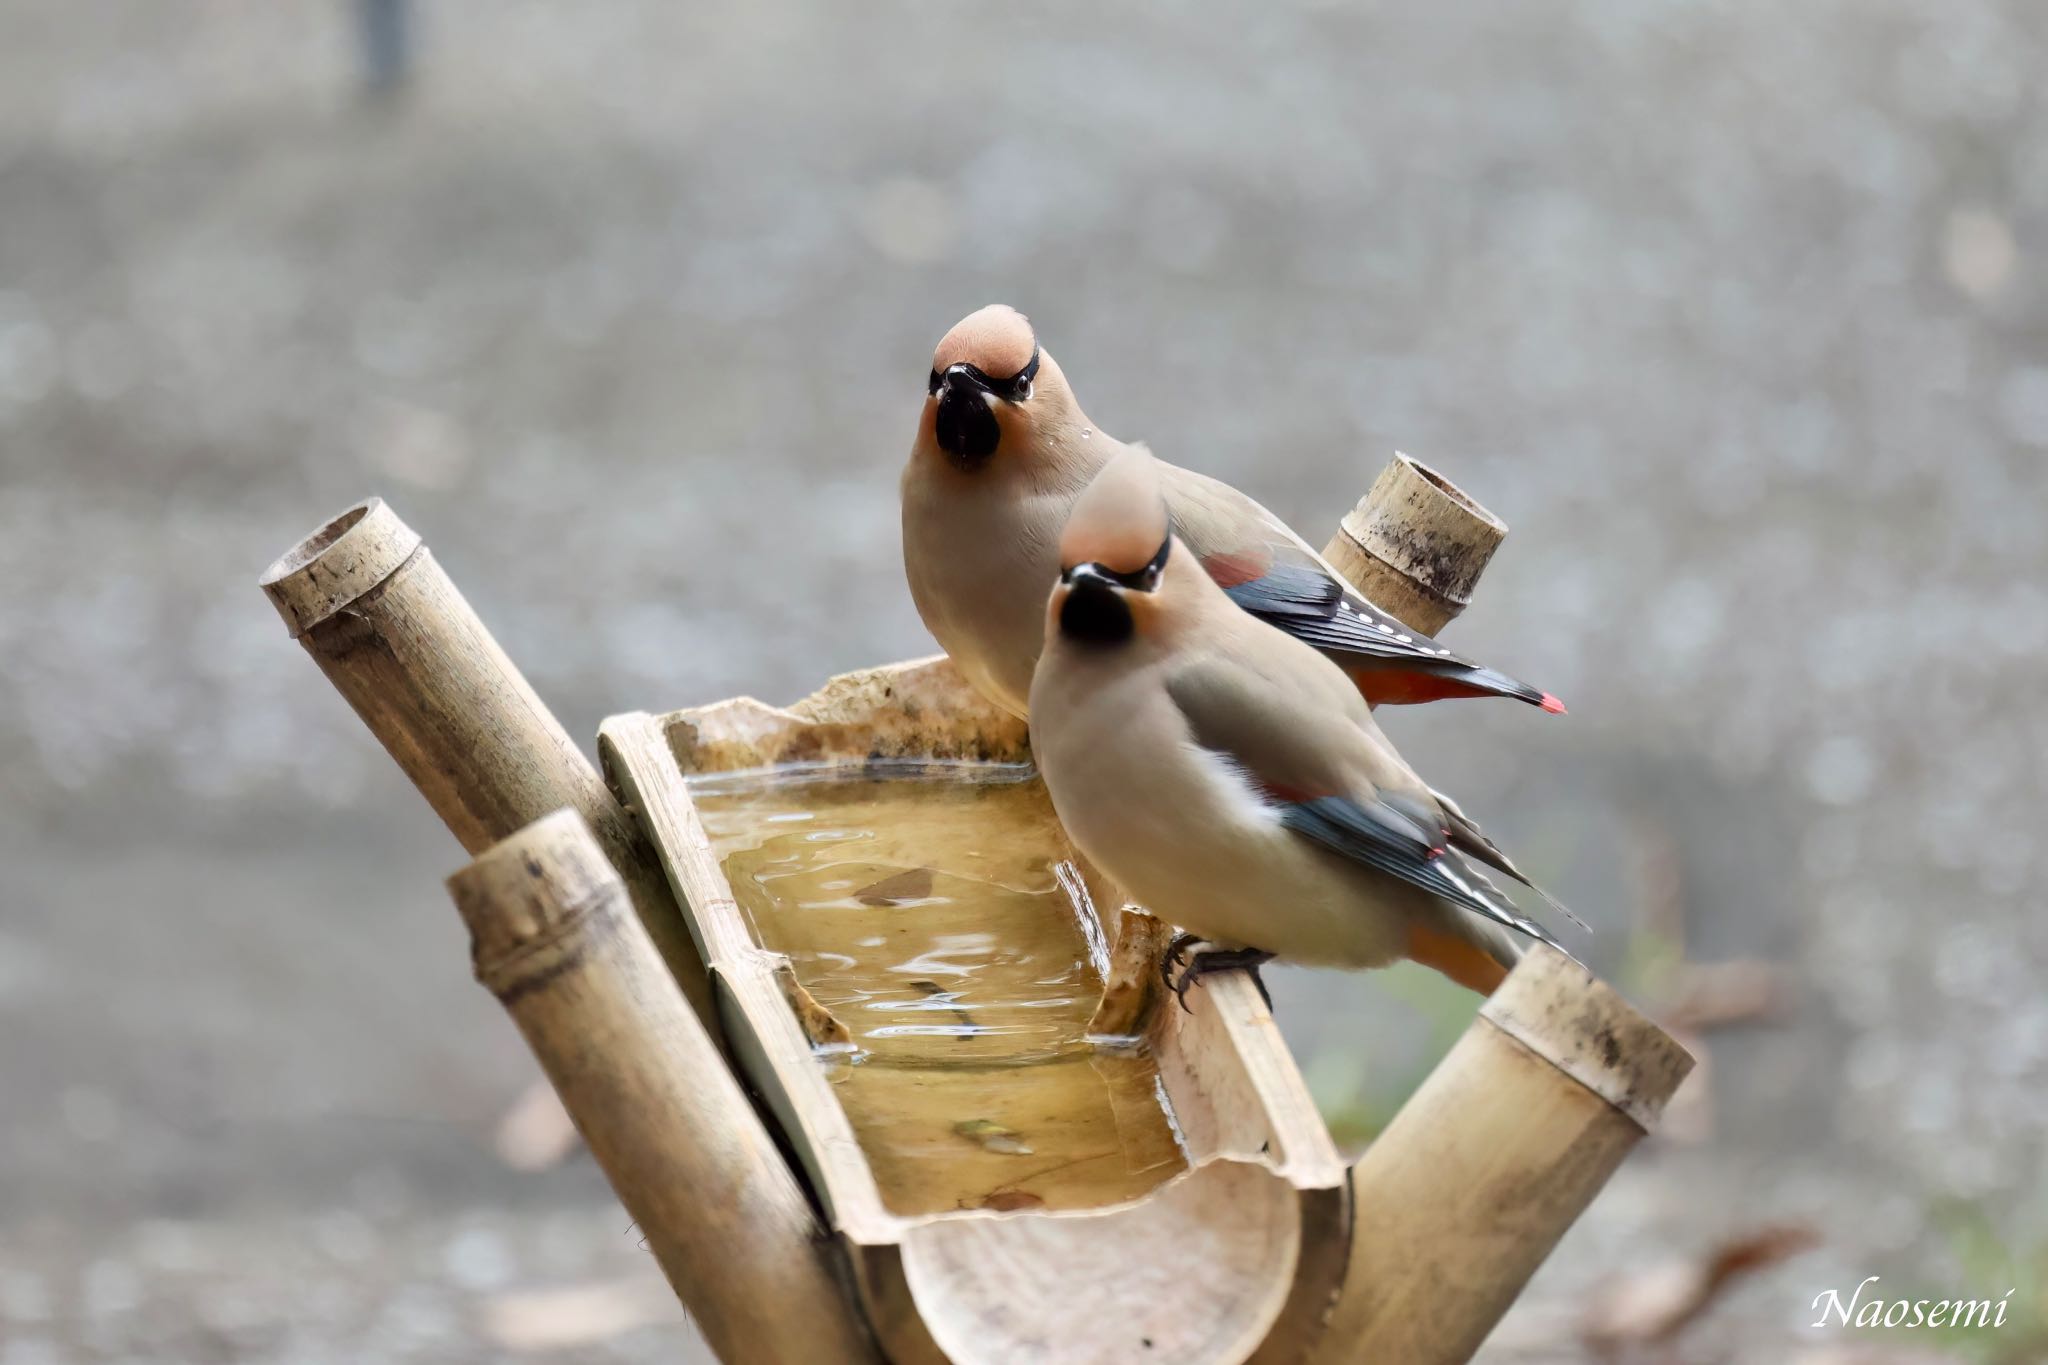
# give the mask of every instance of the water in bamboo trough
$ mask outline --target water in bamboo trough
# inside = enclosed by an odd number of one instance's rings
[[[847,772],[829,763],[693,779],[687,788],[756,942],[789,958],[799,985],[846,1029],[847,1042],[821,1045],[818,1056],[875,1172],[883,1204],[894,1215],[920,1215],[959,1209],[1089,1209],[1129,1202],[1186,1169],[1186,1159],[1153,1058],[1141,1038],[1098,1038],[1087,1033],[1109,958],[1104,922],[1039,780],[1021,764],[897,763]]]
[[[658,716],[636,713],[605,722],[600,745],[608,776],[651,833],[705,957],[737,1062],[770,1108],[848,1253],[866,1312],[892,1361],[973,1362],[1296,1359],[1316,1334],[1341,1279],[1349,1230],[1345,1170],[1256,989],[1241,977],[1214,980],[1194,1013],[1155,1008],[1127,1035],[1092,1033],[1123,920],[1120,898],[1069,847],[1029,761],[1022,724],[982,702],[944,659],[849,674],[786,710],[743,699]]]

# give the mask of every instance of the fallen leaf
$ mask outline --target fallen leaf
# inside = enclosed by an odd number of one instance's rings
[[[1015,1211],[1041,1207],[1044,1202],[1043,1198],[1027,1191],[1015,1190],[993,1192],[982,1199],[978,1207],[996,1211]]]
[[[1733,1282],[1820,1244],[1819,1233],[1804,1224],[1770,1225],[1726,1241],[1696,1259],[1671,1263],[1619,1277],[1597,1293],[1581,1318],[1580,1337],[1590,1352],[1602,1358],[1613,1358],[1631,1349],[1669,1341],[1698,1319]]]
[[[1766,1022],[1781,1017],[1789,1008],[1793,992],[1791,973],[1781,964],[1755,959],[1739,959],[1709,964],[1685,963],[1677,969],[1666,993],[1667,1003],[1658,1016],[1668,1029],[1696,1032],[1750,1022]]]
[[[927,866],[902,872],[880,880],[856,892],[856,898],[861,904],[872,907],[891,907],[930,896],[934,883],[933,870]]]

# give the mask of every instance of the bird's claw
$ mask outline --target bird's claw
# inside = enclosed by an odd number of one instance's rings
[[[1258,969],[1275,954],[1254,948],[1218,948],[1192,934],[1181,931],[1170,943],[1161,961],[1161,980],[1173,993],[1183,1011],[1193,1013],[1187,1002],[1187,991],[1200,980],[1215,973],[1240,968],[1247,970],[1269,1010],[1273,1002]]]
[[[1198,936],[1181,930],[1171,940],[1160,962],[1161,981],[1171,990],[1174,986],[1174,969],[1185,965],[1194,946],[1204,942]]]

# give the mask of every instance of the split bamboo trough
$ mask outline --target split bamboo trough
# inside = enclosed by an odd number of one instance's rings
[[[449,881],[483,981],[505,1004],[711,1347],[727,1362],[1176,1362],[1451,1362],[1469,1359],[1551,1248],[1657,1118],[1692,1059],[1577,963],[1547,948],[1528,957],[1362,1159],[1344,1166],[1253,981],[1241,972],[1209,978],[1182,1009],[1156,1007],[1162,925],[1130,907],[1067,845],[1031,769],[1024,727],[980,701],[942,658],[851,673],[787,709],[744,699],[605,722],[600,777],[497,646],[416,535],[375,499],[345,513],[276,561],[262,584],[291,629],[476,859]],[[1411,628],[1433,635],[1460,611],[1506,527],[1429,469],[1397,456],[1324,551],[1332,564]]]

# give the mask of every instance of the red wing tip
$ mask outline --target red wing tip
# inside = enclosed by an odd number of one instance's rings
[[[1552,694],[1544,693],[1540,702],[1541,709],[1548,713],[1564,715],[1568,713],[1566,706],[1559,698]]]

